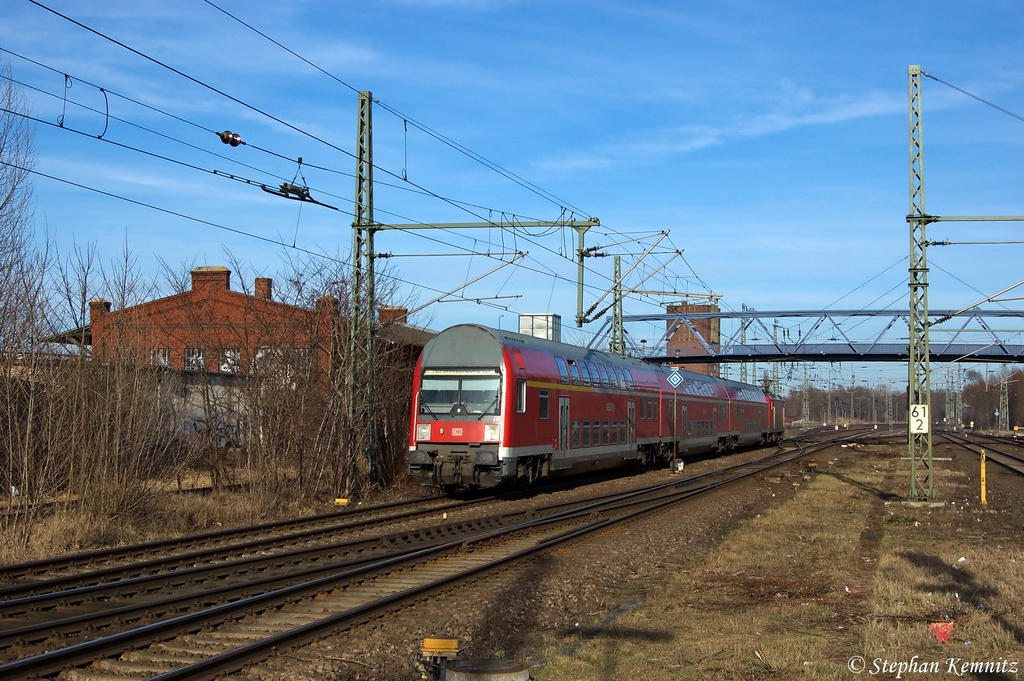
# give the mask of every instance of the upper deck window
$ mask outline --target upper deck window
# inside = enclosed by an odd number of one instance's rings
[[[573,385],[577,386],[581,385],[581,373],[579,368],[573,360],[569,360],[569,364],[568,368],[570,373]]]
[[[556,356],[555,359],[559,374],[561,383],[568,385],[569,383],[569,374],[567,365],[564,359],[561,357]]]
[[[582,360],[577,363],[579,367],[582,378],[582,382],[583,386],[589,387],[591,385],[591,381],[590,366],[588,362]]]

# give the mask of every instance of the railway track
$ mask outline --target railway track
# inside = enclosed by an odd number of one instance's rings
[[[318,534],[332,531],[345,532],[389,520],[400,521],[416,515],[439,511],[443,512],[480,502],[476,500],[460,502],[441,498],[425,498],[378,505],[238,528],[215,531],[165,540],[99,550],[40,560],[0,566],[0,585],[9,585],[44,578],[48,575],[64,575],[77,572],[92,572],[105,567],[136,564],[156,559],[167,559],[168,565],[177,557],[183,561],[198,560],[203,551],[228,547],[251,547],[260,550],[269,546],[299,543]],[[207,560],[223,559],[212,552]],[[6,597],[0,591],[0,598]]]
[[[998,463],[1019,474],[1024,475],[1024,455],[1009,451],[1010,447],[1018,448],[1018,453],[1024,445],[1009,438],[979,434],[968,435],[945,431],[935,433],[950,443],[962,446],[971,451],[980,454],[981,450],[985,451],[987,459]]]
[[[374,546],[339,548],[324,561],[301,561],[273,572],[247,567],[247,578],[224,582],[213,573],[184,575],[177,569],[151,576],[146,584],[131,581],[114,597],[114,585],[93,585],[91,593],[76,589],[38,593],[3,604],[12,616],[0,621],[0,678],[61,675],[67,679],[159,678],[164,680],[212,678],[263,660],[275,650],[287,649],[354,625],[462,582],[476,580],[620,523],[632,521],[740,479],[757,475],[834,443],[829,441],[791,449],[751,462],[625,494],[603,496],[376,537]],[[167,589],[181,591],[168,597]]]

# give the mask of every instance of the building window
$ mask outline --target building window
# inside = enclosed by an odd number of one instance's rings
[[[170,348],[155,348],[151,350],[150,363],[157,366],[164,367],[168,367],[170,364]]]
[[[544,420],[549,419],[549,389],[541,389],[539,392],[539,418]]]
[[[240,348],[223,348],[220,353],[219,371],[226,373],[236,373],[240,372]]]
[[[312,364],[312,348],[292,348],[290,352],[291,365],[298,374],[305,377],[309,374]]]
[[[202,348],[185,348],[184,359],[184,367],[186,370],[201,371],[205,371],[206,367]]]
[[[116,358],[118,362],[132,364],[138,363],[138,353],[136,348],[118,348],[116,351]]]

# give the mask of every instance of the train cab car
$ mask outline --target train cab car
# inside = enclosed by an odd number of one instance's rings
[[[769,429],[770,404],[764,393],[754,386],[683,371],[670,370],[648,362],[502,330],[467,324],[448,328],[426,344],[416,367],[408,459],[410,475],[421,484],[451,489],[533,483],[536,479],[663,460],[679,455],[720,451],[764,440]]]

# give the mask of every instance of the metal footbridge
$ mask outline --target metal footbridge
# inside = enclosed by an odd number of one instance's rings
[[[667,314],[623,315],[624,327],[633,322],[663,322],[667,331],[653,347],[644,347],[625,331],[625,340],[631,354],[658,363],[736,363],[762,361],[860,362],[906,362],[909,358],[910,312],[905,310],[765,311],[747,309],[740,311],[698,312]],[[1024,363],[1024,311],[997,309],[978,309],[970,311],[929,310],[930,358],[933,363],[968,362]],[[728,336],[723,328],[718,339],[704,337],[700,330],[710,328],[706,320],[733,320],[732,324],[720,321],[715,327],[733,326]],[[609,338],[611,322],[607,319],[588,347],[602,348]],[[670,340],[681,331],[693,336],[686,347],[671,347]]]

